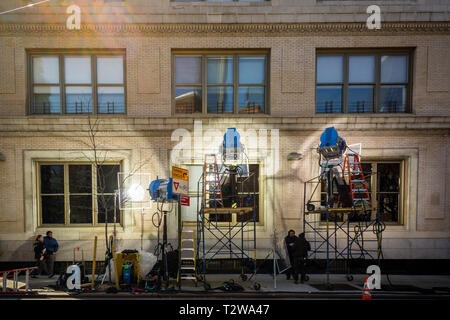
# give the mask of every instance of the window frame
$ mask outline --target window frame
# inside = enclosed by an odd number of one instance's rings
[[[265,222],[264,215],[264,205],[262,193],[264,193],[266,189],[263,189],[263,179],[261,179],[261,175],[263,168],[261,162],[252,161],[254,162],[249,162],[249,165],[258,165],[258,192],[254,192],[258,197],[258,221],[256,221],[256,227],[264,226]],[[242,223],[237,220],[237,214],[231,214],[232,220],[229,222],[216,222],[220,226],[227,226],[231,223],[232,224]],[[181,167],[189,170],[189,167],[196,166],[203,168],[204,164],[202,163],[182,163]],[[188,196],[197,198],[198,193],[200,195],[199,202],[199,208],[201,205],[202,199],[201,195],[202,193],[198,190],[193,191],[189,190]],[[193,225],[197,223],[197,221],[192,221],[186,220],[187,223]],[[208,220],[210,214],[207,214]]]
[[[399,193],[398,212],[398,221],[383,221],[385,224],[395,226],[405,226],[405,208],[407,207],[405,202],[406,196],[406,183],[407,185],[406,176],[406,160],[402,159],[370,159],[361,160],[361,164],[372,164],[372,172],[369,189],[370,189],[370,196],[372,208],[378,208],[378,202],[377,193],[388,193],[386,192],[378,192],[378,179],[377,168],[378,164],[389,164],[396,163],[400,165],[399,171],[400,175],[399,191],[395,193]],[[373,221],[376,217],[377,212],[372,209],[371,218]],[[320,200],[325,193],[327,192],[320,188]],[[354,221],[349,223],[352,225],[357,224],[360,222]],[[326,220],[321,220],[320,223],[324,224]],[[337,191],[333,192],[338,195]],[[373,166],[375,163],[375,169]]]
[[[36,163],[37,168],[36,172],[37,194],[38,222],[38,227],[94,227],[105,226],[106,223],[98,223],[98,198],[100,194],[97,189],[97,172],[96,165],[90,162],[76,161],[40,161]],[[55,223],[51,224],[43,223],[41,181],[41,167],[46,165],[59,165],[64,167],[64,193],[62,194],[64,196],[64,224]],[[92,188],[91,192],[92,212],[92,223],[70,223],[70,195],[78,195],[81,193],[70,193],[69,184],[69,165],[91,165],[91,178]],[[119,173],[123,166],[121,162],[115,161],[106,161],[99,165],[119,165]],[[123,226],[123,214],[119,207],[118,209],[119,215],[116,224],[119,226]],[[44,194],[47,196],[53,194]],[[109,193],[105,193],[105,195],[109,195]],[[107,224],[113,224],[112,222]],[[61,194],[54,194],[57,195],[61,195]]]
[[[414,48],[380,48],[370,49],[366,48],[360,49],[329,49],[317,48],[315,54],[315,80],[314,95],[315,115],[329,114],[340,115],[338,114],[364,115],[375,114],[379,115],[388,114],[408,114],[413,113],[412,97],[413,81],[413,72]],[[381,56],[388,55],[392,56],[399,55],[407,55],[407,83],[381,83]],[[317,59],[320,56],[343,56],[343,76],[342,83],[317,83],[317,70],[318,66]],[[349,56],[375,56],[375,63],[374,82],[366,83],[349,83]],[[401,85],[406,87],[405,107],[405,111],[401,112],[380,112],[380,95],[381,87],[387,85]],[[348,90],[350,85],[368,85],[373,86],[373,106],[371,111],[359,112],[348,112]],[[342,86],[342,106],[340,112],[317,112],[317,87],[322,86],[332,86],[330,85]]]
[[[35,116],[78,116],[95,115],[108,116],[127,115],[127,82],[126,53],[125,49],[61,49],[57,50],[51,49],[29,49],[27,52],[27,82],[28,86],[27,93],[27,109],[28,115]],[[87,85],[79,84],[65,84],[65,57],[85,57],[87,56],[91,58],[91,84]],[[35,86],[58,86],[60,95],[60,113],[37,113],[33,111],[34,107],[33,102],[33,94]],[[97,63],[98,57],[120,57],[123,59],[123,83],[119,85],[117,84],[98,84]],[[34,84],[34,73],[33,58],[38,57],[47,57],[58,57],[59,61],[59,84]],[[124,112],[110,113],[102,113],[98,112],[98,87],[124,87]],[[66,87],[85,87],[88,86],[92,88],[92,112],[70,113],[66,113]]]
[[[270,115],[270,50],[266,49],[243,50],[225,49],[218,50],[214,49],[206,50],[172,50],[172,57],[171,102],[171,115],[182,117],[211,117],[224,116],[226,117],[245,116],[249,117]],[[223,57],[230,56],[233,58],[233,84],[207,84],[207,57]],[[264,84],[239,84],[239,57],[259,57],[265,57],[265,75]],[[177,113],[175,106],[175,93],[177,86],[183,87],[184,86],[199,87],[202,91],[202,113]],[[176,57],[201,57],[201,85],[197,84],[176,84],[176,72],[175,68],[176,62]],[[233,112],[229,113],[208,113],[207,108],[207,88],[212,86],[225,87],[233,87]],[[264,112],[258,113],[239,113],[239,87],[244,87],[246,86],[253,86],[264,87]]]

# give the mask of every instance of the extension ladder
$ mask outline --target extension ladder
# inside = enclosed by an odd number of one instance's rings
[[[207,207],[215,207],[224,207],[221,186],[219,169],[217,163],[216,154],[206,154],[205,159],[203,171],[203,189],[204,187],[202,203]]]
[[[349,181],[349,185],[351,198],[353,203],[353,206],[358,207],[362,207],[365,209],[370,209],[371,205],[370,196],[368,190],[367,185],[363,171],[360,160],[359,155],[355,153],[347,153],[344,161],[343,172],[344,175],[347,174]]]
[[[38,267],[30,267],[28,268],[16,269],[5,271],[0,271],[2,283],[2,289],[0,293],[27,293],[31,291],[29,285],[30,271],[38,269]],[[19,290],[19,279],[18,281],[19,274],[23,271],[25,271],[25,290]],[[8,275],[13,272],[13,278],[12,291],[8,290],[7,283]]]
[[[180,246],[179,257],[179,262],[177,278],[177,283],[179,288],[181,288],[181,280],[193,280],[196,287],[198,281],[196,260],[195,241],[195,231],[191,229],[185,227],[183,221],[182,226]]]

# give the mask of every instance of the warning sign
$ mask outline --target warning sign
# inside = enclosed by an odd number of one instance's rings
[[[188,194],[189,190],[189,174],[188,170],[172,166],[172,173],[173,187],[172,189],[173,193],[178,194]]]
[[[185,206],[190,206],[190,198],[191,197],[187,196],[182,195],[181,197],[180,195],[180,205]]]

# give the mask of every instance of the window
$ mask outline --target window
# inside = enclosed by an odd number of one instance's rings
[[[402,210],[402,195],[404,175],[403,174],[403,161],[384,161],[380,162],[372,161],[364,161],[361,163],[373,209],[380,208],[380,220],[386,222],[403,223]],[[326,186],[323,182],[321,185],[321,205],[325,205],[326,197]],[[357,217],[350,221],[354,222],[364,220],[364,217]],[[376,219],[376,209],[372,213],[371,219]],[[335,198],[339,197],[336,185],[335,187]],[[325,221],[325,216],[322,214],[321,220]],[[342,215],[336,219],[342,221]]]
[[[263,114],[267,112],[267,57],[265,53],[232,53],[190,54],[175,53],[174,58],[174,114]]]
[[[366,52],[360,50],[348,53],[331,52],[318,52],[316,62],[316,113],[365,113],[378,112],[397,113],[410,111],[409,102],[410,84],[409,67],[410,55],[408,51]]]
[[[110,114],[125,113],[125,91],[124,68],[124,53],[100,52],[96,54],[80,52],[60,53],[30,53],[31,74],[30,111],[33,114]]]
[[[237,191],[239,198],[243,203],[239,206],[250,207],[255,206],[255,211],[256,221],[260,223],[259,200],[260,202],[259,191],[259,164],[249,164],[249,171],[254,174],[249,177],[238,177],[237,180],[240,190]],[[181,209],[183,221],[197,221],[197,210],[200,210],[202,203],[202,192],[197,189],[202,188],[202,183],[198,181],[201,177],[203,172],[203,165],[187,165],[185,166],[189,171],[189,185],[190,207],[182,206]],[[252,217],[252,213],[245,214],[234,215],[226,214],[209,214],[209,219],[212,221],[225,222],[244,222]],[[231,207],[232,204],[229,198],[227,200],[227,194],[229,194],[230,186],[226,183],[222,183],[222,193],[225,207]]]
[[[108,223],[114,223],[114,192],[117,187],[117,174],[120,170],[120,164],[105,164],[97,166],[87,163],[52,163],[48,164],[39,164],[39,196],[41,225],[95,225],[101,223],[105,223],[105,207],[108,211]],[[117,206],[116,211],[116,221],[120,223],[120,213]]]

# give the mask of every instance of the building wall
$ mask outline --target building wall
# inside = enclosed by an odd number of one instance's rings
[[[266,250],[272,248],[274,233],[278,242],[290,228],[301,230],[303,226],[303,183],[318,173],[315,148],[322,130],[333,124],[348,143],[361,142],[368,158],[379,159],[403,158],[408,167],[405,197],[407,203],[404,225],[388,226],[383,238],[385,258],[430,258],[437,259],[450,258],[450,185],[450,157],[449,54],[450,44],[447,1],[417,1],[379,2],[384,11],[382,30],[370,31],[365,28],[366,5],[359,2],[273,0],[267,3],[212,4],[177,3],[161,0],[149,2],[136,0],[112,4],[79,2],[83,10],[82,31],[67,31],[64,26],[66,5],[57,4],[29,9],[26,14],[1,15],[0,23],[0,151],[5,157],[0,166],[0,261],[28,261],[32,259],[31,244],[36,234],[48,230],[37,225],[35,162],[39,159],[65,160],[82,158],[83,152],[90,150],[86,146],[88,123],[84,116],[46,116],[28,115],[26,50],[40,48],[46,49],[89,48],[126,49],[127,115],[102,117],[99,139],[103,149],[107,150],[111,158],[123,160],[125,169],[143,165],[142,170],[161,177],[169,176],[171,162],[169,156],[176,142],[171,140],[171,132],[179,127],[193,131],[194,120],[202,121],[203,129],[216,129],[222,132],[231,125],[241,130],[279,129],[279,170],[275,175],[262,175],[264,187],[263,202],[264,225],[258,227],[258,257],[264,258]],[[270,114],[256,117],[244,116],[217,117],[213,116],[180,117],[171,115],[171,63],[172,49],[243,49],[264,48],[270,52]],[[385,48],[413,48],[413,89],[412,114],[319,115],[315,113],[315,51],[320,48]],[[104,228],[52,228],[62,247],[57,260],[71,260],[73,247],[82,247],[89,259],[94,236],[104,239]],[[124,224],[118,231],[120,248],[141,248],[141,213],[126,212]],[[153,250],[157,235],[151,221],[151,213],[143,216],[144,249]],[[175,239],[176,215],[169,216],[170,238]],[[303,153],[300,161],[287,161],[287,155],[292,152]],[[2,1],[0,11],[15,5],[18,1]]]

